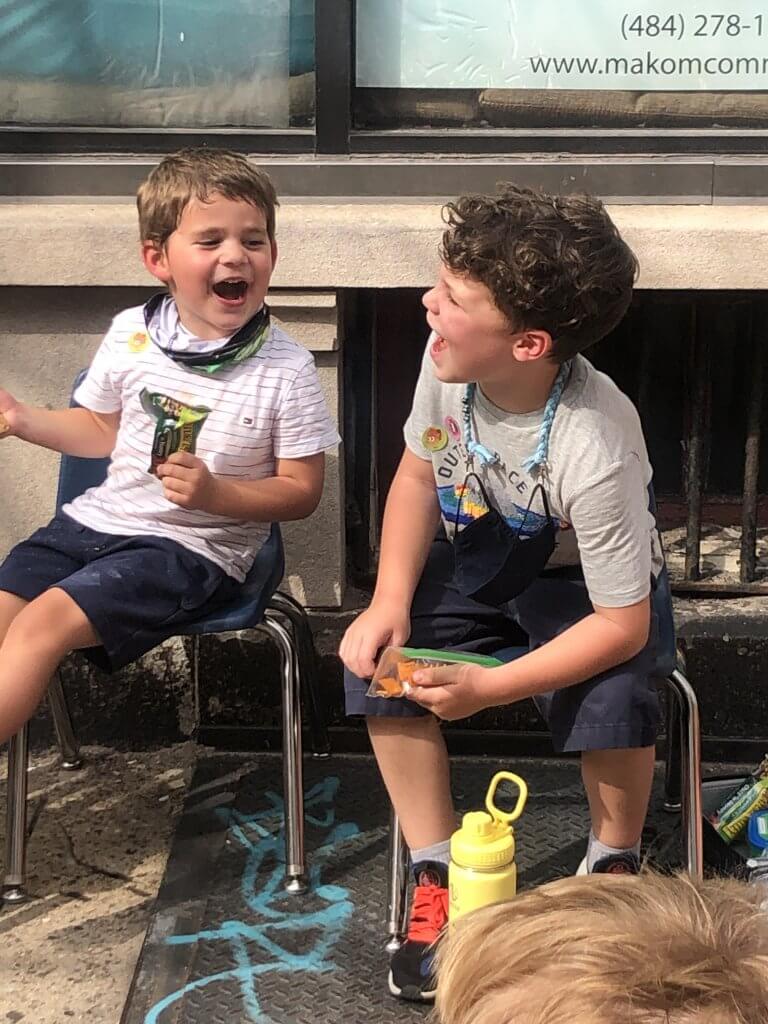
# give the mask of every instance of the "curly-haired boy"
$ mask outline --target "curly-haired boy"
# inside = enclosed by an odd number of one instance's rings
[[[436,1010],[442,1024],[755,1024],[768,1020],[768,918],[760,888],[729,879],[709,879],[702,881],[644,873],[636,877],[565,878],[506,902],[471,913],[453,923],[437,954],[438,980]]]
[[[339,651],[345,664],[347,713],[367,715],[371,742],[411,853],[416,877],[408,939],[393,958],[389,989],[405,998],[432,999],[431,946],[445,924],[448,841],[454,825],[447,755],[437,719],[460,719],[488,707],[533,697],[548,723],[556,751],[580,751],[593,828],[582,870],[592,872],[637,871],[640,839],[652,782],[658,703],[652,679],[656,631],[649,595],[663,559],[648,495],[651,472],[638,415],[628,398],[580,354],[618,325],[630,303],[638,263],[598,200],[584,195],[560,197],[508,185],[498,197],[466,196],[447,206],[439,281],[423,298],[431,333],[405,434],[406,448],[390,491],[384,518],[378,577],[372,604],[347,631]],[[499,668],[460,667],[423,671],[408,699],[367,698],[366,681],[381,646],[407,642],[414,646],[492,653],[527,642],[531,653]]]

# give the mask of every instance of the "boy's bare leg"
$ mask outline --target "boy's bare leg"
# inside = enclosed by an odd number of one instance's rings
[[[6,591],[0,591],[0,644],[1,646],[5,636],[10,625],[19,613],[29,602],[17,596]]]
[[[581,757],[582,777],[589,802],[593,833],[600,842],[617,849],[630,849],[640,839],[647,812],[653,778],[655,746],[641,748],[615,749],[583,751]]]
[[[406,843],[411,850],[424,848],[449,839],[456,826],[450,787],[450,772],[446,746],[437,720],[431,715],[409,718],[367,717],[369,735],[386,788],[399,819]]]
[[[444,740],[437,720],[430,716],[419,718],[368,717],[367,721],[370,738],[384,782],[400,822],[407,845],[412,849],[419,849],[448,839],[456,827],[450,787],[449,764]],[[639,840],[646,817],[653,777],[655,747],[587,751],[582,753],[582,775],[589,803],[594,835],[604,844],[619,849],[629,849]]]
[[[16,733],[32,715],[47,689],[52,675],[65,655],[75,649],[96,645],[100,642],[90,622],[76,603],[63,590],[52,588],[17,611],[8,627],[0,649],[0,744]]]

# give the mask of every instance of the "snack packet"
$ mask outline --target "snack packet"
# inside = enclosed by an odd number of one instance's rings
[[[196,407],[190,406],[168,396],[143,389],[139,395],[143,409],[157,421],[152,446],[150,464],[147,471],[156,475],[157,467],[166,461],[169,455],[178,451],[195,452],[197,436],[205,420],[210,412],[209,408],[202,406]]]
[[[427,649],[400,647],[386,647],[381,655],[367,692],[367,696],[390,698],[407,696],[412,684],[413,673],[419,669],[459,663],[468,663],[490,668],[497,667],[504,663],[490,656]]]
[[[719,812],[717,822],[715,826],[720,836],[729,843],[737,839],[745,832],[751,815],[756,811],[768,808],[768,778],[753,781],[741,795],[740,799],[730,806],[727,813]]]
[[[711,822],[723,840],[728,843],[737,839],[745,832],[750,816],[756,812],[768,807],[768,757],[765,757],[752,774],[712,817]]]
[[[0,436],[6,433],[10,430],[10,426],[4,416],[0,413]]]

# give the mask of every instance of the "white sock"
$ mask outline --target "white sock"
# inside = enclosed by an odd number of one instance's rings
[[[439,863],[448,866],[450,862],[450,840],[445,840],[423,848],[410,850],[411,861],[413,865],[417,864],[424,861],[430,861]]]
[[[588,873],[591,872],[593,867],[596,862],[608,856],[623,854],[631,854],[639,859],[640,849],[640,840],[630,848],[614,848],[603,843],[595,837],[593,832],[590,831],[586,856],[586,868]]]

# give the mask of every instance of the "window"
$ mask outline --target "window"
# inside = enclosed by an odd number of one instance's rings
[[[768,10],[757,0],[697,0],[695,8],[719,14],[672,11],[672,0],[634,0],[626,7],[613,0],[319,0],[0,0],[0,167],[0,197],[26,194],[114,195],[132,191],[131,160],[205,142],[286,160],[283,195],[451,195],[470,187],[488,188],[501,178],[497,167],[520,155],[522,170],[550,189],[578,185],[608,197],[678,197],[687,202],[765,198],[768,187],[759,158],[768,151]],[[75,159],[92,161],[93,174],[79,177],[64,164]],[[487,158],[475,181],[465,157]],[[450,155],[456,166],[431,159],[437,153]],[[552,158],[572,162],[560,175]],[[123,170],[111,158],[127,157]]]
[[[674,4],[669,0],[635,0],[625,5],[612,0],[537,0],[535,4],[506,0],[405,0],[390,4],[372,0],[357,0],[355,124],[360,129],[432,128],[543,129],[658,129],[767,128],[768,120],[768,8],[759,0],[735,0],[697,5]]]
[[[263,128],[280,129],[311,126],[314,114],[314,0],[0,0],[0,124],[16,127],[167,129]]]

